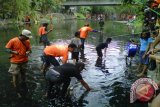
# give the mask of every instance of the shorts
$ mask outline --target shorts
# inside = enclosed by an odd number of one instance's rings
[[[72,59],[76,59],[77,62],[79,59],[79,52],[72,52]]]
[[[43,62],[45,65],[45,67],[49,67],[50,65],[59,66],[60,64],[59,63],[54,56],[46,55],[45,54],[42,58],[42,61],[45,61]]]
[[[23,63],[18,63],[20,64],[11,63],[11,65],[8,72],[12,74],[13,75],[17,75],[21,73],[27,73],[25,72],[29,69],[28,68],[27,62]]]
[[[136,50],[129,50],[128,55],[128,57],[134,57],[136,54]]]
[[[41,35],[40,37],[40,41],[38,42],[43,43],[45,43],[43,44],[47,46],[50,45],[50,43],[47,37],[47,35]]]

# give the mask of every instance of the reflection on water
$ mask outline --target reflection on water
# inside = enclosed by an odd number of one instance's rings
[[[89,92],[86,92],[79,82],[74,79],[72,81],[68,92],[70,96],[66,98],[58,98],[48,99],[44,97],[45,89],[45,81],[43,75],[40,71],[41,60],[40,57],[44,48],[38,42],[39,37],[36,34],[38,26],[33,26],[33,34],[35,34],[34,38],[31,40],[33,53],[30,57],[29,65],[30,69],[27,74],[27,85],[26,83],[27,90],[23,93],[27,95],[23,99],[18,99],[15,93],[15,91],[11,83],[11,77],[7,71],[10,66],[8,56],[4,51],[4,47],[8,40],[13,37],[12,34],[16,35],[19,30],[18,29],[14,31],[8,37],[8,31],[2,31],[4,34],[0,37],[4,39],[4,41],[2,41],[0,59],[0,76],[1,74],[0,83],[1,83],[0,88],[0,107],[129,107],[129,96],[130,84],[133,82],[134,78],[132,75],[126,76],[125,69],[126,71],[125,60],[125,56],[121,53],[123,53],[124,41],[125,43],[124,37],[117,38],[113,38],[113,42],[109,45],[106,55],[103,59],[97,59],[97,54],[95,48],[98,43],[103,41],[104,38],[107,38],[106,35],[101,35],[93,33],[89,34],[92,35],[88,39],[85,46],[85,52],[84,50],[86,69],[82,73],[83,78],[89,85],[93,89]],[[73,23],[73,26],[69,26],[68,22],[67,27],[62,25],[54,28],[56,29],[49,35],[49,39],[54,43],[60,43],[67,44],[73,36],[72,35],[76,30],[82,26],[84,22],[78,21],[80,22]],[[99,26],[92,22],[95,28]]]

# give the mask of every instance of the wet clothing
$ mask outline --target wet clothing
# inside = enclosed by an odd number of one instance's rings
[[[50,44],[50,43],[47,36],[47,31],[46,27],[42,26],[43,27],[40,27],[38,32],[40,37],[40,38],[39,42],[44,44],[44,46],[49,46]]]
[[[6,44],[8,45],[4,46],[8,49],[11,49],[13,51],[17,51],[18,52],[18,56],[17,54],[11,54],[10,61],[12,63],[23,63],[28,61],[28,55],[27,57],[26,52],[31,50],[30,41],[29,40],[23,41],[22,41],[17,37],[16,37],[12,39]]]
[[[108,43],[102,43],[98,44],[96,48],[97,54],[100,58],[101,57],[103,56],[102,51],[102,49],[107,48],[108,48]]]
[[[64,64],[60,66],[57,66],[52,69],[48,70],[46,73],[46,80],[50,81],[49,82],[48,90],[48,94],[52,93],[51,92],[51,90],[52,86],[58,84],[60,86],[61,83],[62,85],[62,89],[60,93],[61,95],[65,95],[68,87],[70,84],[71,78],[69,77],[74,77],[78,80],[83,80],[81,75],[80,72],[80,70],[79,72],[75,65],[68,63]]]

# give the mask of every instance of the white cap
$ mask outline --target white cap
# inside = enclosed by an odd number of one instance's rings
[[[22,29],[22,35],[23,35],[29,38],[32,38],[31,32],[28,30],[24,29],[23,31]]]

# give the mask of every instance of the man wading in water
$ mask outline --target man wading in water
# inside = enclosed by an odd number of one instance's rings
[[[11,55],[10,59],[11,65],[8,72],[12,74],[12,79],[13,85],[16,90],[18,97],[21,97],[20,89],[21,87],[19,86],[25,85],[26,76],[27,68],[28,57],[31,52],[31,48],[29,38],[32,38],[31,33],[29,30],[24,29],[19,37],[16,37],[12,39],[8,42],[6,46],[7,50]]]

